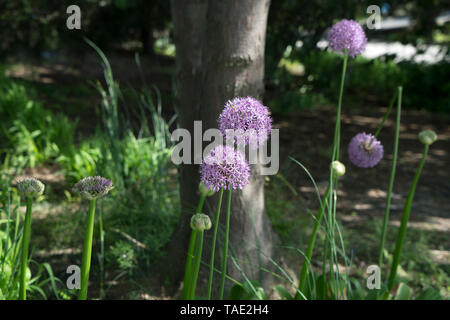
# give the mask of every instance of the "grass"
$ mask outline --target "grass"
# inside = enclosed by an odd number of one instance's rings
[[[161,96],[156,88],[143,86],[138,90],[129,87],[124,90],[127,104],[122,98],[122,91],[111,76],[104,89],[100,83],[95,87],[75,84],[62,89],[56,85],[18,80],[1,76],[0,81],[0,110],[2,121],[0,134],[9,134],[2,139],[0,160],[2,164],[15,167],[35,168],[33,172],[38,172],[43,168],[49,168],[63,178],[55,183],[50,183],[42,202],[36,205],[33,224],[36,231],[32,238],[32,246],[39,248],[38,261],[52,260],[58,275],[66,277],[65,268],[71,264],[80,264],[79,250],[82,239],[86,208],[70,189],[77,180],[90,175],[102,175],[113,178],[116,188],[110,197],[99,203],[99,210],[104,211],[105,248],[106,256],[104,260],[96,260],[100,245],[97,225],[94,230],[93,281],[104,281],[106,291],[111,287],[106,283],[120,279],[123,283],[134,282],[133,288],[143,289],[137,286],[134,277],[142,277],[145,270],[163,255],[162,248],[169,239],[178,218],[178,186],[176,169],[170,165],[170,141],[167,130],[173,120],[168,123],[163,119]],[[96,132],[89,136],[77,130],[76,116],[88,108],[91,113],[93,107],[86,103],[86,98],[91,98],[93,92],[101,102],[97,120],[98,124]],[[73,295],[60,285],[58,291],[62,298],[69,298]],[[115,106],[108,111],[111,93],[116,95]],[[70,114],[70,118],[62,114],[62,106],[68,106],[63,112]],[[5,204],[5,198],[2,194],[1,204]],[[109,147],[114,140],[115,149]],[[59,252],[66,252],[64,259]],[[120,120],[111,122],[112,117]],[[21,170],[11,173],[17,175]]]
[[[400,275],[412,289],[412,295],[416,297],[426,289],[431,287],[439,291],[444,298],[449,299],[450,265],[432,260],[431,250],[448,250],[448,235],[436,230],[427,231],[413,228],[408,228],[407,236],[402,254],[402,267]],[[282,246],[289,247],[306,248],[306,243],[311,232],[312,226],[310,215],[310,209],[300,197],[292,193],[286,183],[274,177],[266,181],[266,188],[265,197],[267,213],[275,230],[280,238]],[[382,225],[382,215],[377,218],[367,218],[357,223],[341,223],[345,247],[352,252],[353,260],[350,274],[361,284],[365,284],[367,276],[365,269],[368,265],[377,264],[377,253]],[[293,271],[298,271],[302,259],[300,255],[292,250],[286,250],[287,260],[291,262],[289,266]],[[389,225],[386,242],[387,251],[393,253],[398,227]],[[321,230],[316,246],[313,268],[318,268],[323,248],[324,234]],[[387,277],[388,269],[382,271],[382,276]],[[389,255],[386,260],[391,261],[393,256]]]

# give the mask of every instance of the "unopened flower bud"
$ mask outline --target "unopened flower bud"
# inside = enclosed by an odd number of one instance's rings
[[[345,173],[345,169],[346,171],[344,164],[338,161],[333,161],[331,165],[332,170],[333,174],[334,174],[339,177],[339,176],[343,176]]]
[[[43,194],[45,187],[45,185],[40,181],[38,179],[32,178],[26,177],[28,178],[24,178],[18,182],[18,191],[20,195],[27,198],[36,197],[37,197]]]
[[[437,136],[435,132],[431,130],[422,130],[418,135],[420,142],[424,144],[424,145],[428,145],[428,146],[435,142],[437,140]]]
[[[200,213],[197,213],[192,216],[190,223],[192,229],[199,231],[209,230],[212,226],[211,220],[210,219],[208,215]]]
[[[201,194],[207,197],[214,195],[215,191],[211,189],[210,189],[202,182],[200,182],[199,186],[199,190]]]

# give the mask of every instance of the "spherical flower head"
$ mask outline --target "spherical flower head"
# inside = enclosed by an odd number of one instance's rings
[[[437,136],[435,132],[431,130],[422,130],[418,135],[420,142],[424,144],[424,145],[428,145],[428,146],[435,142],[437,140]]]
[[[37,179],[29,177],[27,177],[20,180],[17,185],[19,194],[24,197],[29,198],[34,198],[39,196],[43,194],[45,187],[45,186],[42,182]]]
[[[344,164],[339,161],[333,161],[331,164],[331,168],[333,172],[333,174],[337,176],[338,177],[343,176],[345,173],[346,169],[344,165]]]
[[[112,181],[102,177],[98,176],[93,176],[95,177],[90,176],[82,179],[76,183],[72,190],[77,193],[78,193],[83,197],[89,200],[93,200],[104,197],[113,187]]]
[[[380,141],[376,140],[372,134],[360,133],[353,137],[349,144],[348,149],[349,160],[355,165],[362,168],[370,168],[375,166],[382,159],[384,152],[383,146],[381,145]]]
[[[243,153],[228,146],[219,145],[212,149],[209,155],[205,157],[200,167],[201,180],[205,185],[208,188],[217,192],[223,187],[226,191],[228,188],[241,189],[248,184],[250,175],[250,168]]]
[[[219,128],[223,136],[227,139],[227,130],[234,130],[234,141],[239,145],[249,145],[253,148],[257,148],[267,140],[270,134],[272,127],[272,119],[269,113],[269,109],[256,99],[252,97],[237,97],[226,103],[224,108],[218,119]]]
[[[329,40],[329,44],[332,50],[342,53],[346,50],[349,55],[353,57],[362,53],[365,49],[366,44],[367,40],[365,33],[360,25],[356,21],[344,19],[333,25],[330,31],[328,36]]]
[[[210,189],[202,182],[200,182],[199,187],[199,189],[200,193],[206,197],[207,197],[211,196],[215,194],[215,191]]]
[[[194,214],[191,218],[190,225],[193,230],[201,231],[208,230],[212,227],[212,224],[210,219],[208,215],[201,213],[196,213],[198,214]]]

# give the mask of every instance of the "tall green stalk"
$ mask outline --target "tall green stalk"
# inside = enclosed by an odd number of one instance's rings
[[[192,265],[194,257],[194,252],[197,240],[197,236],[198,232],[192,228],[191,232],[186,262],[185,272],[183,285],[182,298],[183,300],[188,299],[191,291],[192,277]],[[196,213],[201,213],[205,199],[207,194],[201,193],[200,199],[197,208]]]
[[[402,248],[406,233],[407,225],[409,218],[413,199],[416,187],[423,167],[426,159],[429,147],[429,144],[425,144],[423,155],[418,167],[411,186],[404,208],[401,221],[400,227],[397,238],[396,245],[394,252],[392,264],[389,278],[388,283],[388,292],[392,289],[394,285],[401,254]]]
[[[232,191],[231,184],[229,187],[227,199],[226,217],[225,236],[224,249],[222,266],[221,279],[219,293],[219,300],[223,300],[224,291],[227,265],[228,252],[229,236],[230,219],[231,201]]]
[[[343,64],[341,76],[340,87],[336,117],[336,121],[335,128],[333,146],[333,152],[332,161],[339,160],[340,146],[340,132],[342,101],[344,88],[345,78],[347,66],[348,56],[347,52],[344,52],[343,60]]]
[[[394,97],[394,99],[398,96],[397,104],[396,125],[395,138],[394,143],[393,158],[387,195],[385,212],[384,216],[379,249],[378,265],[381,270],[383,260],[385,243],[388,223],[389,219],[391,199],[395,176],[397,162],[399,137],[401,115],[402,93],[402,88],[400,85],[396,94]],[[386,113],[386,115],[388,114],[393,103],[392,102],[390,107]],[[379,127],[376,134],[380,133],[381,127]],[[386,116],[383,118],[382,125],[387,117]]]
[[[345,80],[348,58],[348,54],[345,49],[343,57],[343,63],[341,75],[340,88],[338,100],[338,104],[336,114],[336,118],[335,127],[332,150],[332,157],[331,162],[338,161],[340,154],[340,142],[341,120],[342,101],[344,88]],[[333,217],[333,204],[335,205],[333,197],[334,191],[336,190],[337,184],[334,184],[334,178],[333,171],[330,167],[329,181],[329,185],[330,191],[328,195],[328,204],[329,202],[328,211],[328,222],[326,225],[327,229],[326,232],[330,246],[329,248],[330,252],[330,270],[333,270],[332,262],[333,260],[333,252],[335,252],[334,239],[334,231],[335,225]],[[328,248],[324,252],[324,262],[323,269],[324,283],[326,282],[325,265]]]
[[[330,186],[328,186],[324,195],[321,201],[319,209],[316,216],[312,233],[310,237],[305,257],[303,263],[300,276],[299,284],[298,288],[300,292],[303,292],[305,286],[311,259],[313,252],[318,231],[321,224],[325,206],[325,203],[328,197],[330,190]],[[297,292],[297,299],[300,299],[300,294]]]
[[[101,300],[104,296],[104,240],[105,232],[103,226],[103,210],[99,210],[99,217],[98,221],[99,225],[100,245],[99,263],[100,269],[100,284],[99,297]]]
[[[384,115],[382,120],[377,128],[377,129],[374,135],[374,139],[372,139],[369,145],[370,146],[376,138],[377,138],[383,127],[386,119],[387,119],[389,115],[398,96],[401,95],[402,91],[402,87],[400,86],[399,86],[392,99],[385,114]]]
[[[215,251],[217,235],[219,223],[221,207],[224,190],[222,186],[220,191],[216,214],[214,224],[213,236],[212,240],[211,251],[210,262],[209,275],[208,284],[207,299],[211,301],[212,289],[213,277],[214,271],[214,267]]]
[[[182,299],[185,300],[189,299],[190,294],[191,290],[192,274],[192,265],[194,257],[194,252],[197,240],[197,236],[198,232],[197,231],[193,229],[191,232],[188,250],[186,261],[184,280],[182,295]]]
[[[89,201],[89,210],[85,235],[83,249],[82,263],[81,270],[81,286],[80,291],[78,296],[78,300],[86,300],[87,296],[89,277],[91,262],[92,249],[93,235],[94,224],[95,218],[95,210],[96,200],[94,199]]]
[[[192,275],[192,281],[190,287],[189,300],[191,300],[195,299],[195,295],[196,287],[198,276],[200,266],[203,247],[204,230],[200,231],[198,231],[198,233],[195,253],[194,256]]]
[[[27,204],[26,207],[26,213],[24,223],[24,228],[22,242],[21,262],[20,273],[20,278],[19,299],[22,300],[26,300],[26,273],[28,266],[28,252],[31,233],[31,226],[32,204],[32,199],[33,198],[29,197],[25,199]]]

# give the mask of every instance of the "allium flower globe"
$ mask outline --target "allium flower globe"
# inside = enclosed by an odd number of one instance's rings
[[[250,144],[253,148],[257,148],[267,140],[272,128],[272,119],[269,114],[269,109],[256,99],[252,97],[237,97],[232,100],[228,101],[218,119],[219,128],[225,138],[226,136],[226,130],[230,129],[237,130],[242,130],[243,136],[235,137],[235,141],[236,143],[245,145]]]
[[[202,231],[211,229],[212,225],[211,221],[208,215],[201,213],[197,213],[192,216],[190,221],[190,225],[193,230]]]
[[[103,197],[112,189],[113,189],[113,185],[112,181],[102,177],[98,176],[88,177],[84,178],[76,183],[72,190],[77,193],[81,194],[81,196],[89,200],[97,199]]]
[[[33,178],[29,177],[25,177],[27,178],[24,178],[19,181],[17,186],[19,194],[24,197],[29,198],[37,197],[43,194],[45,187],[45,186],[40,180]]]
[[[227,146],[217,145],[203,161],[200,167],[201,180],[208,188],[217,192],[223,187],[226,190],[230,188],[237,189],[241,189],[248,184],[250,175],[250,168],[243,153],[234,149],[234,148]]]
[[[365,49],[366,44],[367,40],[366,36],[362,28],[356,21],[344,19],[333,25],[330,31],[328,36],[329,40],[329,44],[332,50],[342,53],[346,50],[351,57],[361,54]]]
[[[383,147],[379,140],[378,142],[372,134],[360,133],[353,137],[349,144],[348,148],[348,152],[349,160],[355,165],[362,168],[370,168],[375,166],[382,159],[384,151]]]

